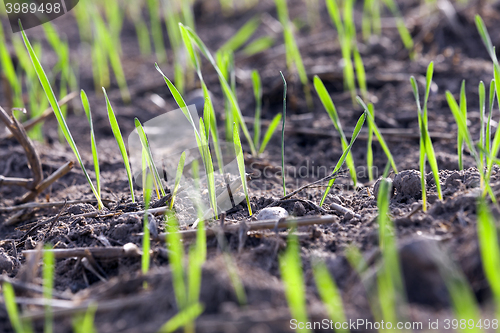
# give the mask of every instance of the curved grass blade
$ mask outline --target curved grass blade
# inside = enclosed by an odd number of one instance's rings
[[[91,143],[91,147],[93,159],[94,167],[96,178],[96,189],[100,198],[101,196],[100,175],[100,171],[98,155],[96,144],[94,131],[91,111],[88,99],[86,93],[82,88],[81,93],[81,98],[82,104],[89,122],[90,129]]]
[[[391,153],[387,145],[376,124],[374,119],[370,113],[368,112],[368,108],[361,98],[358,95],[356,98],[358,102],[363,108],[364,109],[367,116],[369,122],[372,126],[372,128],[379,142],[379,143],[384,151],[395,173],[399,173],[398,172],[395,162]]]
[[[252,211],[249,199],[245,168],[243,152],[240,139],[238,128],[235,123],[233,127],[233,137],[235,148],[235,152],[237,160],[237,163],[241,179],[246,200],[249,216],[252,216]]]
[[[262,88],[261,79],[259,74],[257,70],[252,70],[252,78],[253,88],[256,106],[255,112],[254,123],[254,144],[257,149],[260,147],[261,119],[262,103]]]
[[[111,105],[106,92],[105,88],[102,88],[106,101],[107,107],[107,111],[110,124],[113,133],[120,150],[127,174],[131,196],[132,202],[135,202],[135,198],[134,194],[133,185],[132,175],[131,171],[128,157],[126,149],[120,129],[118,123]]]
[[[174,204],[174,203],[177,193],[182,175],[183,173],[186,156],[187,155],[184,151],[181,155],[178,165],[176,173],[175,183],[174,188],[172,192],[172,196],[169,209],[172,209]]]
[[[340,135],[341,142],[343,151],[347,148],[348,144],[340,122],[336,108],[328,92],[321,79],[317,75],[314,78],[314,86],[317,93],[321,101],[337,131]],[[357,180],[356,171],[354,161],[351,153],[349,153],[346,159],[346,163],[349,169],[350,174],[354,184],[356,187]]]
[[[155,187],[158,199],[162,196],[165,196],[166,194],[163,188],[159,174],[157,169],[155,163],[151,150],[148,139],[143,127],[138,118],[134,119],[136,129],[140,139],[142,147],[146,152],[146,157],[148,161],[149,168],[154,177],[153,180]]]
[[[25,33],[20,20],[19,23],[24,42],[37,75],[49,102],[53,110],[59,125],[67,141],[76,157],[93,193],[97,200],[99,207],[103,207],[102,202],[87,172],[72,136],[66,123],[56,98],[49,81]]]
[[[275,132],[281,120],[282,114],[280,113],[274,117],[265,133],[259,149],[259,154],[262,154],[267,146],[272,136]]]
[[[345,149],[339,160],[336,165],[332,173],[335,174],[342,166],[353,145],[363,126],[367,116],[368,111],[365,108],[365,111],[360,117],[354,129],[349,146]],[[324,193],[319,206],[322,206],[328,194],[336,179],[336,177],[329,181],[327,188]]]
[[[286,104],[287,88],[287,84],[282,72],[280,70],[280,74],[282,78],[284,86],[283,97],[283,118],[282,125],[281,146],[281,156],[282,166],[281,170],[282,176],[282,181],[284,196],[286,196],[285,174],[285,151],[284,136],[285,132],[286,114]]]

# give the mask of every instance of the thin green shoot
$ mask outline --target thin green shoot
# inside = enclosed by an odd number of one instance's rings
[[[174,189],[173,188],[169,209],[172,209],[174,205],[175,200],[179,187],[181,178],[182,178],[184,167],[186,157],[186,153],[184,151],[181,155],[178,165],[176,173]]]
[[[11,324],[13,328],[16,333],[29,333],[33,330],[21,320],[18,309],[14,289],[10,283],[4,282],[2,285],[2,289],[3,297],[8,316]]]
[[[96,188],[98,196],[101,198],[100,172],[99,162],[97,149],[96,144],[93,124],[91,111],[88,99],[86,93],[82,88],[81,93],[81,101],[89,123],[90,128],[91,148],[96,179]]]
[[[182,94],[184,92],[185,84],[186,79],[185,79],[187,67],[183,63],[183,56],[181,52],[182,38],[180,32],[178,28],[178,24],[181,20],[179,10],[180,10],[179,5],[174,6],[173,1],[164,2],[163,10],[164,8],[165,21],[171,47],[174,54],[174,82]]]
[[[244,158],[238,128],[234,123],[234,130],[233,137],[234,141],[235,151],[238,167],[243,188],[246,200],[249,216],[252,216],[252,211],[250,202],[249,197],[247,184],[246,180],[246,176]]]
[[[88,307],[84,315],[79,315],[74,318],[72,322],[73,330],[76,333],[97,333],[94,323],[95,313],[97,309],[97,303],[91,303]]]
[[[7,44],[5,38],[4,32],[2,26],[0,26],[0,63],[2,67],[2,70],[13,92],[13,103],[10,107],[23,107],[24,105],[22,98],[22,86],[19,80],[13,64],[12,59],[7,48]]]
[[[184,327],[195,321],[195,319],[203,313],[204,309],[203,305],[200,303],[196,303],[189,306],[175,315],[171,318],[160,328],[159,333],[169,333],[178,331],[182,327]]]
[[[219,51],[223,50],[225,51],[230,50],[228,51],[234,52],[242,46],[250,39],[257,29],[259,27],[261,19],[257,15],[248,21],[224,44],[220,47]]]
[[[19,23],[22,34],[23,39],[36,73],[46,95],[53,110],[59,125],[67,141],[76,157],[96,199],[99,207],[103,207],[101,200],[87,172],[72,136],[67,125],[56,98],[49,81],[25,33],[20,20]]]
[[[486,135],[485,145],[486,151],[490,152],[491,150],[491,122],[494,105],[495,91],[495,84],[493,78],[490,83],[489,90],[489,109],[488,120],[486,126],[486,132],[485,137]],[[487,159],[487,165],[489,165],[489,161]]]
[[[158,199],[166,195],[162,185],[160,176],[156,167],[154,159],[148,139],[143,127],[138,118],[134,119],[136,129],[143,149],[146,151],[146,156],[149,168],[154,177],[153,176],[153,181]]]
[[[262,101],[262,88],[261,79],[259,74],[257,70],[252,70],[252,81],[256,107],[255,106],[254,127],[254,144],[257,149],[259,149],[260,145],[261,121]]]
[[[439,176],[437,161],[428,129],[428,115],[427,108],[433,73],[433,61],[428,66],[426,78],[426,89],[424,101],[424,109],[421,108],[417,82],[413,76],[410,79],[417,107],[420,135],[420,168],[422,192],[423,210],[426,211],[426,195],[425,168],[426,158],[427,158],[431,167],[435,182],[439,200],[443,200]]]
[[[160,6],[159,0],[147,0],[147,4],[148,6],[151,25],[151,33],[153,40],[155,48],[156,58],[157,56],[157,62],[162,63],[167,62],[167,56],[163,40],[162,26],[161,21],[160,15],[158,15],[158,9]]]
[[[250,147],[251,152],[253,156],[256,156],[256,152],[257,152],[247,127],[243,119],[243,116],[240,109],[236,98],[231,88],[224,77],[221,71],[218,67],[213,57],[206,46],[198,36],[192,29],[181,24],[179,24],[181,31],[182,36],[188,36],[197,46],[203,54],[215,69],[217,73],[223,89],[224,94],[228,98],[232,105],[234,110],[237,117],[238,123],[241,127]],[[191,43],[187,43],[186,39],[184,39],[185,45],[192,61],[196,62],[197,58],[192,47]]]
[[[399,173],[398,172],[395,162],[391,153],[387,145],[376,124],[373,116],[369,113],[368,108],[361,98],[359,96],[356,98],[358,102],[363,108],[364,109],[368,119],[369,124],[371,124],[372,128],[373,131],[391,165],[395,173]]]
[[[347,321],[343,306],[342,298],[338,287],[333,278],[330,274],[327,267],[324,262],[318,262],[313,265],[313,272],[316,285],[322,301],[326,308],[329,318],[336,323],[343,323]],[[336,330],[336,332],[342,332],[349,333],[348,329],[341,328]]]
[[[367,117],[367,111],[365,111],[358,120],[353,132],[349,146],[344,150],[332,173],[333,175],[340,170],[346,159],[364,124]],[[336,179],[336,177],[330,180],[320,202],[321,207],[324,203],[328,194],[330,191]]]
[[[166,241],[167,247],[169,251],[169,259],[171,268],[174,291],[176,301],[178,310],[181,311],[185,308],[187,301],[186,288],[184,276],[184,248],[178,232],[179,224],[173,212],[167,210]]]
[[[372,145],[374,133],[373,128],[370,122],[368,124],[368,130],[367,151],[367,164],[369,180],[372,181],[374,180],[373,169],[373,147]],[[372,103],[368,103],[368,111],[371,115],[372,118],[376,117],[375,116],[374,111],[374,107]]]
[[[465,84],[465,80],[463,80],[462,83],[460,93],[460,103],[459,105],[460,111],[464,117],[465,121],[467,118],[467,106],[466,101]],[[458,158],[458,162],[459,170],[463,170],[463,149],[464,139],[461,134],[459,131],[457,141]]]
[[[125,167],[127,174],[131,196],[132,202],[135,202],[135,198],[134,194],[133,185],[132,175],[131,171],[128,157],[124,141],[114,112],[105,90],[105,88],[102,88],[105,96],[107,107],[107,111],[110,124],[113,133],[119,148]]]
[[[485,86],[483,81],[480,81],[478,88],[479,100],[480,125],[480,140],[479,145],[481,149],[479,153],[480,154],[481,168],[484,169],[485,163],[483,150],[485,150],[486,130],[485,126],[486,126],[484,119],[485,118],[486,104],[486,99]],[[482,188],[482,183],[481,186]]]
[[[500,248],[498,240],[498,231],[496,225],[496,221],[484,199],[480,199],[478,203],[478,216],[477,231],[481,256],[481,261],[483,265],[483,269],[493,294],[496,304],[497,318],[499,317],[500,311],[500,274],[498,270],[500,266]]]
[[[292,70],[292,64],[294,65],[304,89],[307,104],[309,109],[313,109],[313,102],[311,94],[307,75],[301,54],[296,41],[290,21],[287,4],[286,0],[275,0],[275,2],[279,20],[283,28],[284,39],[286,52],[287,64],[289,70]]]
[[[295,319],[299,322],[305,323],[308,321],[306,299],[306,292],[304,282],[302,266],[300,255],[300,250],[298,237],[294,233],[293,229],[289,231],[287,248],[284,254],[279,257],[279,263],[281,276],[285,287],[285,295],[290,309],[291,317]],[[311,332],[306,328],[300,329],[299,327],[298,332]]]
[[[201,144],[200,149],[206,173],[208,191],[211,207],[215,216],[217,216],[217,198],[215,186],[215,179],[213,163],[212,156],[210,150],[210,144],[208,140],[209,133],[206,132],[205,124],[203,118],[200,118],[200,123],[199,127],[200,131]]]
[[[53,248],[49,245],[45,245],[45,250],[43,253],[43,268],[42,272],[43,278],[43,295],[45,299],[50,300],[52,299],[52,294],[54,281],[55,259],[53,251],[47,251]],[[44,333],[49,333],[53,332],[53,317],[52,308],[50,304],[45,304],[45,310]]]
[[[269,48],[273,46],[275,41],[273,37],[267,36],[263,36],[249,43],[242,51],[242,52],[245,56],[249,57],[269,49]]]
[[[274,117],[269,125],[269,126],[265,133],[259,149],[259,154],[262,154],[265,150],[265,149],[271,138],[276,131],[280,123],[282,116],[281,112]]]
[[[348,144],[347,140],[342,128],[336,108],[328,92],[321,79],[317,76],[314,77],[314,86],[317,93],[331,120],[340,136],[342,148],[343,151],[347,148]],[[353,158],[351,153],[349,153],[346,159],[346,163],[349,169],[350,175],[355,187],[357,183],[356,169]]]
[[[287,87],[287,83],[284,76],[282,72],[280,70],[280,74],[282,78],[284,87],[283,94],[283,119],[282,123],[281,144],[281,158],[282,166],[281,164],[282,183],[284,196],[286,196],[286,189],[285,178],[286,174],[285,169],[285,134],[286,112],[286,107]]]
[[[356,43],[353,43],[353,56],[356,72],[359,88],[360,88],[360,92],[363,98],[366,99],[368,98],[368,95],[366,79],[366,74],[363,62],[357,46]]]
[[[146,180],[143,184],[144,213],[143,218],[143,229],[142,246],[141,269],[143,275],[147,274],[149,270],[150,264],[150,239],[149,216],[148,211],[150,207],[152,187],[153,178],[149,172],[146,176]],[[143,285],[147,289],[147,284],[145,281]]]

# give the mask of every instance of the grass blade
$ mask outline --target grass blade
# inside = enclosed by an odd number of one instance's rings
[[[162,326],[158,332],[165,333],[177,332],[180,328],[185,326],[192,322],[203,313],[204,309],[203,305],[199,303],[195,303],[197,304],[192,305],[181,311],[170,319]]]
[[[143,183],[143,190],[144,208],[145,212],[143,216],[143,229],[142,246],[141,269],[143,275],[147,274],[149,270],[150,264],[150,239],[149,216],[148,211],[150,206],[151,196],[152,188],[151,190],[153,179],[151,178],[151,174],[147,174],[145,183]],[[147,288],[147,283],[144,281],[144,287]],[[144,169],[142,173],[145,173]]]
[[[240,139],[238,128],[235,123],[233,129],[234,131],[233,136],[238,167],[241,179],[246,200],[249,216],[252,216],[252,211],[248,193],[248,189],[246,180],[246,176],[244,160],[243,152]]]
[[[252,78],[253,88],[256,106],[255,112],[254,123],[254,144],[257,149],[259,149],[260,136],[261,128],[261,124],[260,119],[261,121],[262,99],[262,88],[261,79],[259,74],[257,70],[252,70]]]
[[[24,326],[20,318],[17,305],[16,300],[14,289],[10,283],[4,282],[2,285],[2,291],[6,309],[7,311],[10,322],[16,333],[27,333],[32,331]]]
[[[91,147],[93,159],[94,167],[96,178],[96,189],[100,198],[101,196],[100,175],[100,171],[99,162],[96,144],[94,131],[91,111],[88,99],[86,93],[82,88],[81,93],[81,98],[82,104],[89,122],[90,129],[91,143]]]
[[[255,16],[247,22],[237,31],[235,35],[230,38],[219,50],[229,50],[233,52],[240,48],[244,44],[245,44],[250,37],[255,33],[260,24],[260,17]]]
[[[368,126],[368,130],[367,151],[367,163],[369,180],[372,181],[374,180],[373,171],[373,149],[372,145],[374,132],[371,124],[369,121]],[[372,103],[368,103],[368,110],[371,114],[372,118],[374,118],[374,107]]]
[[[317,75],[314,78],[314,86],[317,93],[331,120],[340,136],[343,151],[347,148],[348,144],[340,122],[336,108],[328,92],[321,79]],[[350,174],[354,184],[356,187],[357,180],[356,171],[353,158],[351,153],[349,153],[346,159],[346,163],[349,169]]]
[[[131,172],[130,165],[126,149],[120,129],[116,118],[110,102],[107,95],[105,88],[102,88],[105,96],[107,107],[107,111],[110,124],[113,133],[120,150],[127,174],[131,196],[132,202],[135,202],[135,199],[133,187],[132,173]]]
[[[171,267],[174,292],[178,310],[184,309],[187,301],[186,290],[184,276],[184,249],[178,231],[178,222],[173,212],[167,210],[166,241],[167,247],[169,251],[169,259]]]
[[[368,108],[361,98],[358,96],[356,98],[358,102],[363,108],[364,109],[368,119],[369,124],[371,124],[373,130],[378,140],[392,167],[395,173],[398,173],[396,165],[392,155],[376,124],[374,119],[370,113],[369,114]]]
[[[44,298],[49,300],[52,299],[52,292],[53,290],[54,278],[55,260],[54,253],[50,251],[44,251],[43,254],[43,294]],[[52,308],[48,303],[45,307],[44,333],[49,333],[53,332],[53,319]],[[46,245],[44,250],[49,250],[53,247]]]
[[[99,207],[103,207],[101,200],[87,172],[72,136],[66,123],[61,110],[59,106],[55,95],[48,79],[25,33],[20,20],[19,21],[19,25],[22,33],[23,39],[36,73],[46,95],[53,110],[59,125],[67,141],[76,157],[85,176],[98,203]]]
[[[285,133],[286,113],[286,106],[287,88],[287,84],[282,72],[280,70],[280,74],[282,78],[284,86],[283,95],[283,119],[282,124],[281,145],[281,159],[282,163],[281,167],[283,191],[285,197],[286,196],[285,173],[286,175],[285,168],[285,150],[284,137]]]
[[[265,133],[259,149],[259,154],[262,154],[267,146],[272,136],[275,132],[281,120],[282,114],[280,113],[274,117]]]
[[[186,153],[184,151],[181,155],[178,165],[176,173],[175,182],[174,188],[172,192],[172,196],[169,209],[172,209],[174,205],[175,200],[182,176],[186,157]]]
[[[354,129],[349,146],[345,149],[339,160],[336,165],[332,173],[333,174],[340,170],[355,141],[361,130],[363,126],[367,116],[367,111],[365,111],[360,117]],[[322,206],[328,194],[336,179],[335,177],[329,181],[327,188],[324,193],[319,206]]]

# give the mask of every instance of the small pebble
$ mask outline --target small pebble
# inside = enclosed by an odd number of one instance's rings
[[[306,214],[306,210],[301,202],[297,201],[294,204],[293,211],[293,215],[296,216],[303,216]]]
[[[278,207],[269,207],[261,210],[257,215],[257,220],[271,220],[278,219],[286,217],[288,217],[288,213],[284,208]]]

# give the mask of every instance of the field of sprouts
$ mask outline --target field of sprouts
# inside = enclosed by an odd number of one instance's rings
[[[0,332],[375,332],[500,332],[500,249],[498,238],[500,215],[500,113],[500,68],[494,47],[500,45],[500,2],[488,0],[202,0],[86,0],[61,2],[4,0],[0,9]],[[42,16],[56,11],[62,3],[67,13],[52,20]],[[28,17],[36,11],[44,23],[36,26]]]

